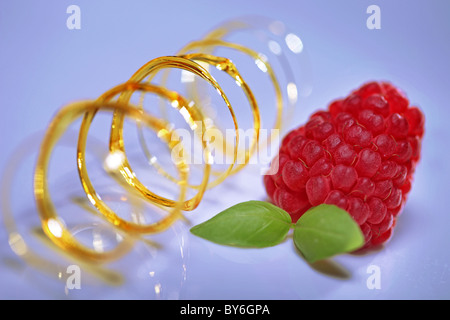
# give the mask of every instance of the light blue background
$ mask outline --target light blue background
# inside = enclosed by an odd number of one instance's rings
[[[423,143],[423,156],[416,173],[414,185],[405,212],[398,221],[398,230],[386,249],[369,255],[336,258],[354,275],[348,280],[331,277],[309,267],[298,256],[290,243],[259,251],[245,251],[213,245],[194,238],[184,231],[189,251],[189,262],[182,278],[183,286],[169,294],[156,297],[188,299],[260,299],[336,299],[443,299],[450,298],[449,266],[450,258],[448,225],[450,221],[447,204],[450,177],[448,148],[450,111],[449,106],[450,2],[443,0],[421,1],[389,0],[301,1],[105,1],[31,1],[17,0],[0,2],[0,151],[0,167],[1,171],[16,147],[29,135],[44,129],[57,109],[68,102],[85,98],[94,98],[111,87],[124,81],[142,65],[152,58],[173,54],[184,44],[201,36],[221,21],[249,14],[262,15],[283,22],[301,37],[309,54],[313,75],[313,92],[302,99],[296,120],[300,125],[312,111],[326,106],[330,100],[344,95],[367,80],[378,79],[391,81],[406,92],[412,103],[420,106],[426,115],[426,133]],[[154,290],[132,287],[87,289],[67,295],[56,285],[49,289],[29,267],[5,262],[16,259],[7,244],[7,237],[2,227],[0,231],[0,298],[156,298]],[[226,198],[216,207],[200,206],[200,220],[205,219],[224,205],[263,196],[263,186],[247,190],[241,186],[241,190],[230,190]],[[383,273],[382,289],[369,291],[365,284],[367,277],[366,268],[372,264],[379,265]],[[370,30],[366,27],[367,7],[376,3],[381,9],[381,30]],[[67,8],[72,3],[81,7],[81,30],[66,29]],[[209,195],[213,198],[221,193],[213,190]],[[164,288],[164,275],[160,284]]]

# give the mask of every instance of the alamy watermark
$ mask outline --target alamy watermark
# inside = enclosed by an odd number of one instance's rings
[[[366,281],[366,285],[369,290],[372,290],[377,289],[377,290],[381,289],[381,270],[379,266],[377,265],[369,265],[367,268],[366,273],[371,275],[368,276],[368,277]]]
[[[183,162],[187,164],[210,164],[259,165],[261,175],[277,173],[278,168],[277,155],[279,150],[280,140],[280,131],[277,129],[261,129],[257,130],[253,128],[247,129],[226,129],[225,132],[214,127],[205,129],[203,133],[181,128],[173,130],[171,137],[171,142],[173,146],[171,153],[171,159],[175,164]],[[202,128],[202,122],[196,122],[194,128]]]
[[[375,5],[371,5],[367,8],[366,13],[371,15],[366,19],[366,25],[369,30],[380,29],[381,29],[381,10],[379,6]]]
[[[69,30],[77,30],[81,29],[81,8],[77,5],[69,5],[66,10],[66,14],[70,14],[66,21],[66,25]],[[371,15],[366,19],[366,27],[370,30],[381,29],[381,8],[377,5],[371,5],[366,8],[366,13]]]
[[[81,29],[81,10],[79,6],[77,5],[71,5],[67,7],[66,12],[66,13],[71,15],[67,17],[66,23],[66,27],[70,30],[77,30]]]
[[[66,275],[64,276],[67,276],[65,283],[65,289],[68,290],[72,290],[77,289],[77,290],[81,289],[81,268],[77,265],[69,265],[66,269]],[[60,272],[60,277],[62,277],[62,275]]]

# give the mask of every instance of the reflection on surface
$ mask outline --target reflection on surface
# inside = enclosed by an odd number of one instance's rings
[[[17,256],[22,256],[26,254],[28,250],[27,246],[21,235],[16,232],[11,232],[9,236],[9,240],[8,242],[11,248]]]
[[[43,231],[35,208],[20,209],[29,205],[26,194],[16,194],[15,184],[25,183],[19,178],[28,167],[38,150],[39,142],[38,135],[34,135],[22,143],[16,150],[5,167],[1,182],[2,199],[1,204],[3,223],[2,227],[7,233],[7,242],[13,253],[26,264],[22,267],[7,255],[1,258],[0,262],[4,267],[18,270],[29,270],[27,278],[23,278],[27,286],[40,285],[38,289],[53,297],[70,296],[74,297],[99,298],[97,292],[105,287],[125,287],[142,286],[142,279],[137,277],[136,268],[144,267],[148,278],[153,282],[153,295],[148,298],[166,299],[165,292],[177,296],[186,278],[186,264],[184,252],[184,239],[175,244],[175,250],[167,245],[174,237],[173,231],[156,241],[146,238],[134,238],[133,242],[140,244],[140,250],[134,250],[130,247],[129,253],[121,260],[105,265],[91,263],[73,257],[50,241]],[[57,196],[60,200],[55,204],[58,208],[76,206],[73,212],[77,215],[82,212],[96,213],[91,222],[87,221],[82,224],[70,223],[67,227],[74,237],[81,239],[96,252],[103,252],[131,237],[131,235],[120,233],[102,222],[86,197],[74,195],[68,187],[58,189]],[[71,275],[68,268],[72,265],[80,266],[82,290],[72,290],[65,285]],[[48,231],[60,238],[65,223],[59,218],[47,220]],[[130,196],[119,194],[103,196],[106,200],[120,203],[128,203]],[[144,219],[143,212],[134,208],[132,214],[136,222]],[[155,268],[162,255],[167,257],[166,269]],[[43,283],[37,281],[30,281],[30,277],[40,278],[41,274],[51,277]],[[119,157],[114,156],[108,160],[110,165],[116,165]],[[174,238],[182,237],[181,231],[177,231]],[[73,141],[66,141],[62,141],[73,147]],[[32,184],[32,177],[28,177],[27,184]],[[170,279],[177,279],[175,287]],[[77,136],[64,137],[71,140]],[[175,231],[178,226],[169,229]],[[60,177],[62,181],[68,177]]]
[[[60,222],[56,219],[50,219],[47,221],[47,225],[49,230],[55,237],[59,238],[63,235],[62,234],[63,227],[62,227]]]
[[[300,38],[296,35],[292,33],[290,33],[286,35],[285,40],[288,47],[292,52],[297,53],[301,53],[303,50],[303,44]]]
[[[296,103],[298,98],[298,92],[296,84],[291,82],[292,83],[288,83],[287,88],[288,97],[291,102],[292,103]]]
[[[279,43],[273,40],[269,40],[271,41],[268,41],[268,46],[271,52],[275,54],[276,55],[280,55],[282,51],[281,46],[278,44]]]
[[[257,65],[260,70],[266,73],[268,71],[267,66],[267,57],[262,54],[259,54],[259,58],[255,60],[255,64]]]
[[[268,25],[268,29],[275,35],[281,36],[284,32],[285,34],[285,25],[280,21],[273,21]]]
[[[126,157],[124,153],[121,151],[115,151],[110,153],[109,153],[105,159],[104,164],[105,169],[112,172],[117,171],[124,163]]]

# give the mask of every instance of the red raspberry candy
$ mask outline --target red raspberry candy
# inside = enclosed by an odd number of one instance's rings
[[[420,158],[421,143],[424,132],[424,114],[416,107],[410,106],[407,97],[391,84],[384,82],[369,82],[350,93],[347,97],[333,101],[327,110],[314,113],[305,125],[293,130],[284,138],[275,162],[279,165],[277,174],[263,176],[266,190],[271,201],[288,212],[295,223],[302,214],[312,207],[324,203],[333,204],[347,211],[359,225],[365,237],[365,247],[370,247],[384,243],[391,237],[397,216],[401,211],[410,190],[414,171]]]

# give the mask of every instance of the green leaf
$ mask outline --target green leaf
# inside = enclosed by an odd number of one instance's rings
[[[237,204],[225,210],[208,220],[195,226],[190,230],[193,234],[208,240],[219,244],[242,247],[265,247],[277,245],[284,240],[291,226],[291,219],[288,213],[278,207],[267,202],[259,201],[249,201]]]
[[[358,225],[349,214],[349,213],[333,205],[322,204],[309,210],[299,219],[294,227],[294,243],[308,262],[313,262],[331,257],[335,255],[353,251],[361,247],[364,243],[364,237]]]

